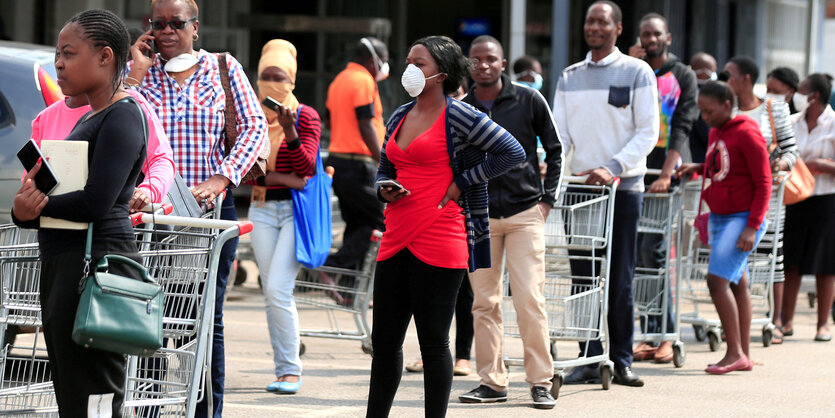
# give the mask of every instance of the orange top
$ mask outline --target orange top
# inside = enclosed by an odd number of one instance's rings
[[[382,106],[376,82],[367,69],[358,63],[349,62],[344,70],[338,74],[329,87],[326,105],[329,112],[331,131],[329,152],[352,154],[372,155],[362,138],[359,128],[356,112],[356,108],[366,106],[373,103],[374,116],[372,122],[376,129],[380,144],[382,144],[385,133]]]
[[[445,127],[445,110],[430,128],[419,135],[403,151],[395,140],[399,125],[386,145],[386,155],[397,171],[397,179],[411,194],[387,205],[384,212],[386,229],[378,253],[378,261],[388,259],[406,247],[417,258],[426,264],[437,267],[463,269],[468,268],[469,253],[465,220],[462,209],[454,200],[450,200],[441,210],[437,208],[438,203],[442,200],[453,178],[447,147]]]

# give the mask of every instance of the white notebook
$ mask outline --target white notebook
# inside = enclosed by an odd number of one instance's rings
[[[88,164],[88,142],[84,141],[43,140],[40,145],[42,152],[49,160],[50,165],[59,181],[58,185],[49,195],[58,195],[83,189],[87,181],[89,169]],[[40,228],[46,228],[84,230],[88,228],[88,223],[70,221],[42,216],[40,220]]]

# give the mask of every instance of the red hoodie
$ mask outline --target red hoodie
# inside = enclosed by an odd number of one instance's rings
[[[720,128],[711,128],[709,135],[709,140],[705,163],[705,172],[712,184],[703,191],[704,199],[714,214],[728,214],[749,211],[747,226],[758,230],[766,214],[771,193],[772,180],[768,154],[764,138],[757,123],[752,119],[744,115],[738,115]]]

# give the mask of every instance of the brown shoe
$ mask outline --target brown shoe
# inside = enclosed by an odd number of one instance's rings
[[[669,341],[666,341],[661,343],[654,355],[653,361],[656,363],[669,363],[673,361],[673,343]]]
[[[641,342],[633,351],[633,361],[640,361],[649,360],[653,358],[657,350],[658,349],[645,342]]]
[[[469,365],[469,360],[463,359],[458,359],[455,364],[453,368],[453,372],[454,376],[468,376],[471,372],[470,363]]]

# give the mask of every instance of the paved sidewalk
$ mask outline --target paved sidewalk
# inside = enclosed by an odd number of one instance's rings
[[[563,386],[555,409],[548,411],[535,410],[530,405],[530,397],[522,367],[511,367],[511,383],[508,402],[501,404],[471,405],[458,403],[457,396],[476,387],[479,383],[476,375],[454,378],[448,414],[452,417],[589,416],[835,416],[835,343],[817,343],[813,341],[815,316],[801,294],[794,337],[786,337],[784,344],[763,348],[759,329],[752,330],[751,352],[756,365],[752,372],[737,372],[722,376],[709,376],[702,369],[721,358],[721,352],[710,352],[707,342],[697,343],[690,327],[683,329],[687,355],[684,368],[642,362],[634,364],[634,370],[647,381],[644,388],[632,388],[615,385],[607,392],[598,385]],[[244,285],[231,289],[225,309],[226,359],[227,369],[224,417],[292,416],[297,417],[364,417],[371,358],[362,352],[358,341],[302,337],[307,350],[302,359],[305,367],[301,392],[295,395],[278,395],[266,392],[264,387],[275,378],[262,296],[253,274]],[[392,417],[423,417],[423,375],[405,372],[391,413]],[[302,327],[327,325],[327,315],[321,311],[304,309],[299,312]],[[406,338],[403,361],[409,362],[418,358],[419,353],[416,335],[412,326]],[[561,359],[576,352],[576,344],[558,344]],[[511,355],[521,356],[521,346],[518,340],[510,339],[508,344]],[[253,264],[244,261],[244,265],[252,274],[256,271]]]

